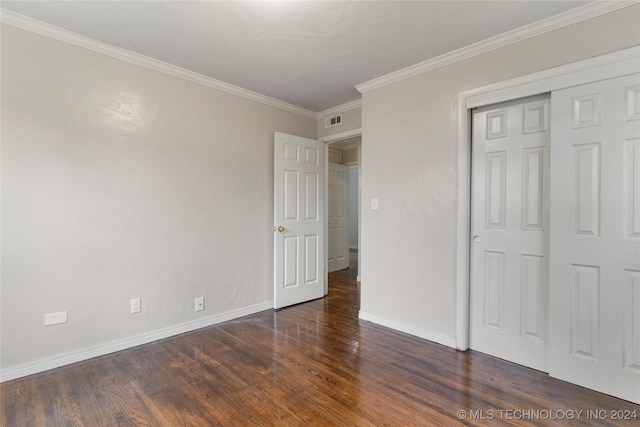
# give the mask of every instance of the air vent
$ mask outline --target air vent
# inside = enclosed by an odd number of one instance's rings
[[[342,124],[342,115],[340,114],[335,116],[329,117],[325,119],[325,128],[328,128],[338,126]]]

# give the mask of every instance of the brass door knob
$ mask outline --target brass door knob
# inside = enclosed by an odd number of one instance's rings
[[[283,232],[287,229],[283,226],[278,226],[277,229],[277,231],[282,233]]]

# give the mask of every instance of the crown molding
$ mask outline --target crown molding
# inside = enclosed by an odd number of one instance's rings
[[[228,83],[134,52],[102,42],[92,38],[4,9],[0,9],[0,22],[34,33],[83,48],[140,66],[176,77],[230,94],[312,119],[317,119],[317,113]]]
[[[362,104],[361,98],[353,101],[348,102],[317,113],[317,118],[322,119],[333,115],[342,113],[356,109],[361,108]]]
[[[363,83],[354,87],[362,94],[448,65],[536,36],[570,25],[618,10],[639,3],[637,0],[629,1],[616,1],[598,0],[562,13],[501,34],[416,64]]]

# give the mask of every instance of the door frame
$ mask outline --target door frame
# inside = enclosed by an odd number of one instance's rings
[[[458,96],[458,163],[457,186],[456,297],[456,348],[463,351],[469,349],[470,289],[470,247],[471,203],[471,129],[472,109],[474,108],[544,93],[565,88],[640,72],[640,46],[626,49],[511,79],[461,92]]]
[[[318,138],[318,140],[324,142],[326,147],[325,151],[328,151],[328,146],[333,143],[360,136],[362,138],[362,127]],[[358,234],[360,237],[361,229],[361,207],[360,192],[358,192]],[[325,171],[325,194],[328,194],[328,161],[327,159]],[[358,161],[359,169],[358,173],[359,175],[359,180],[361,176],[361,158],[362,142],[358,154]],[[328,244],[325,247],[325,263],[328,272]],[[361,264],[360,266],[361,257],[358,257],[358,276],[357,281],[360,281]],[[325,218],[328,214],[328,198],[325,196]],[[325,295],[328,294],[328,280],[325,286]],[[325,234],[328,234],[328,221],[325,225]]]

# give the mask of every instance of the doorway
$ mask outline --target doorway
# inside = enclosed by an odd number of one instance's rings
[[[321,139],[328,145],[328,155],[329,163],[336,163],[346,167],[348,176],[348,198],[346,206],[347,210],[348,224],[348,229],[345,247],[349,258],[348,263],[349,269],[355,269],[358,283],[360,280],[360,260],[359,256],[360,246],[359,247],[361,204],[360,198],[361,156],[361,129],[356,130],[338,135],[334,139],[330,136]]]

